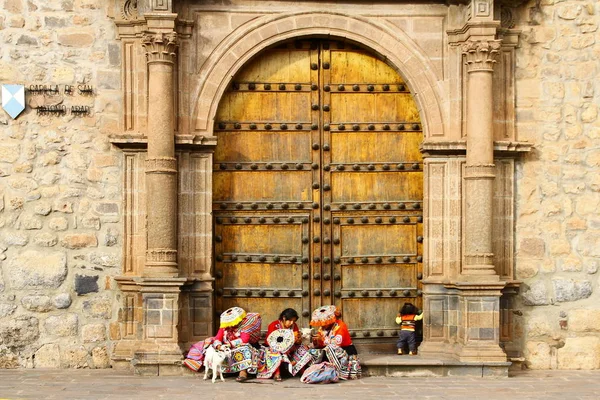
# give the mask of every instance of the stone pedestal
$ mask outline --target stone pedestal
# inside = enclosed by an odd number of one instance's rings
[[[482,361],[499,362],[506,361],[506,355],[499,345],[500,331],[500,302],[501,290],[505,287],[505,282],[500,282],[495,285],[490,283],[480,285],[460,282],[452,286],[459,291],[458,300],[458,322],[457,331],[458,348],[457,356],[460,361]]]
[[[151,375],[180,374],[180,370],[183,353],[179,345],[179,336],[178,329],[181,310],[181,287],[185,282],[185,278],[131,278],[119,277],[118,281],[123,293],[122,307],[119,312],[120,316],[118,336],[122,339],[116,343],[113,353],[113,360],[117,368],[126,368],[129,363],[136,374]]]

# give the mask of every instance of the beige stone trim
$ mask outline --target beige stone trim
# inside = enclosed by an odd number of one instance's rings
[[[464,172],[464,179],[495,179],[495,164],[488,164],[470,165],[466,164]]]
[[[171,249],[148,249],[146,254],[147,265],[154,264],[158,264],[162,265],[166,263],[176,263],[177,259],[177,250]]]
[[[494,258],[494,253],[475,253],[473,254],[464,254],[464,260],[466,264],[466,269],[471,269],[470,266],[491,265],[493,268]]]
[[[212,211],[212,153],[178,152],[179,185],[178,246],[179,250],[178,257],[179,268],[183,276],[206,281],[213,281],[210,273],[212,265],[212,246],[213,242]]]
[[[466,57],[467,72],[486,71],[492,72],[501,47],[501,41],[473,41],[469,40],[462,46],[463,53]]]
[[[465,154],[467,147],[466,140],[448,141],[426,141],[421,142],[420,149],[425,157],[440,154]],[[516,156],[521,154],[530,152],[534,147],[532,143],[521,141],[494,141],[494,145],[493,149],[495,153],[501,153],[504,155],[512,155]]]
[[[463,189],[462,170],[465,159],[453,158],[426,158],[424,169],[424,200],[426,216],[423,227],[425,239],[423,244],[424,258],[424,279],[429,282],[443,282],[459,275],[461,259],[461,238],[463,230],[462,223],[463,215],[462,196]]]
[[[176,158],[170,157],[162,157],[158,158],[150,158],[146,160],[146,173],[154,173],[177,174],[177,162]]]
[[[502,280],[511,281],[514,279],[514,188],[515,171],[514,160],[510,159],[495,159],[496,171],[496,177],[494,181],[493,218],[494,231],[497,233],[493,235],[493,244],[494,262],[496,270]]]
[[[176,59],[176,52],[178,44],[177,41],[177,34],[174,32],[165,33],[159,32],[155,33],[151,32],[145,32],[142,37],[142,44],[146,50],[147,59],[148,63],[153,63],[157,62],[174,64]]]
[[[423,125],[423,131],[426,136],[443,136],[445,128],[441,106],[442,102],[434,67],[415,43],[405,34],[375,19],[324,12],[303,12],[291,14],[269,15],[258,18],[235,31],[221,43],[204,63],[207,68],[198,72],[202,79],[195,96],[193,131],[206,131],[207,136],[212,136],[212,122],[216,114],[219,102],[231,79],[250,59],[264,49],[278,42],[296,37],[320,35],[337,36],[360,43],[385,57],[390,63],[396,67],[409,86],[419,109]]]

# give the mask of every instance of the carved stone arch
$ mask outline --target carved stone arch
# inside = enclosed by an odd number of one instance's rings
[[[434,68],[417,46],[408,36],[383,24],[364,18],[333,13],[312,12],[280,15],[261,18],[239,28],[223,41],[204,64],[208,68],[200,73],[200,83],[195,92],[196,102],[193,117],[195,131],[207,136],[212,136],[213,126],[211,122],[216,114],[219,102],[231,79],[250,59],[269,46],[293,38],[322,35],[334,36],[351,40],[368,48],[387,59],[404,79],[412,92],[420,114],[425,137],[444,136],[444,124]]]

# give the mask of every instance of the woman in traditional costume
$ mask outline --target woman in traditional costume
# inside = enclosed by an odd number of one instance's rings
[[[225,346],[231,348],[231,354],[226,360],[227,365],[223,370],[224,373],[233,373],[240,372],[236,380],[240,382],[247,380],[248,373],[255,374],[257,369],[257,362],[259,350],[258,342],[260,338],[261,322],[260,314],[256,313],[246,313],[241,307],[232,307],[221,314],[220,319],[220,328],[215,336],[204,340],[193,345],[188,354],[184,364],[192,370],[197,371],[201,366],[204,359],[204,354],[207,347],[212,346],[217,349]]]
[[[267,346],[260,354],[257,378],[263,378],[267,379],[272,377],[277,381],[281,381],[280,367],[283,362],[289,363],[290,367],[290,372],[294,377],[305,366],[313,360],[307,346],[301,343],[302,339],[298,327],[296,323],[299,317],[297,313],[294,309],[288,308],[281,313],[278,320],[272,322],[268,327],[265,346]]]
[[[348,328],[345,323],[341,320],[341,314],[337,308],[332,305],[317,308],[312,314],[310,325],[319,328],[316,334],[313,338],[314,349],[310,349],[314,362],[328,361],[333,364],[339,375],[340,379],[355,379],[360,377],[361,373],[361,368],[359,363],[357,350],[353,344]]]

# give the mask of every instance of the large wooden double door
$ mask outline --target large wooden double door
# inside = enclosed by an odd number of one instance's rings
[[[344,42],[314,39],[287,43],[263,52],[237,74],[221,102],[214,126],[218,142],[214,157],[213,190],[215,305],[217,314],[234,305],[262,314],[264,323],[272,321],[287,307],[295,308],[301,316],[300,325],[307,326],[313,309],[324,304],[337,304],[354,338],[389,338],[396,335],[395,317],[402,303],[408,300],[421,306],[423,170],[419,144],[422,140],[422,128],[416,106],[407,86],[393,68],[371,53]]]

